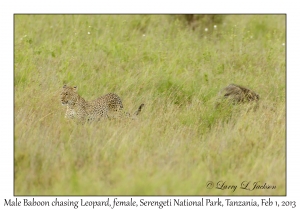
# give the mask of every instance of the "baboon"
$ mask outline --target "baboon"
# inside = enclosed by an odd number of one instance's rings
[[[233,104],[244,103],[246,102],[257,101],[255,102],[259,101],[259,95],[253,91],[245,87],[234,84],[231,84],[229,85],[220,91],[220,95],[221,99],[227,99],[233,102]],[[217,106],[219,104],[218,102]]]

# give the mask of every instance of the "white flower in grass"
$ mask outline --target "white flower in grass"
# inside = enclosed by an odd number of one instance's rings
[[[206,33],[208,30],[208,28],[205,28]]]
[[[282,43],[282,46],[285,46],[285,43]]]
[[[217,25],[214,25],[214,29],[218,28],[217,27]]]
[[[91,32],[87,32],[88,36],[90,33]]]

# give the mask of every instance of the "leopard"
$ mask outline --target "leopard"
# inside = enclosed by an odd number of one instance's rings
[[[65,118],[75,120],[82,123],[87,122],[99,121],[103,119],[121,118],[124,116],[128,117],[132,117],[131,114],[123,111],[123,106],[121,98],[117,94],[113,93],[109,93],[102,96],[94,100],[90,101],[86,100],[78,94],[78,86],[68,86],[65,84],[60,95],[60,100],[62,105],[68,107],[65,114]],[[139,115],[141,111],[145,104],[141,104],[136,112],[134,112],[133,116]]]

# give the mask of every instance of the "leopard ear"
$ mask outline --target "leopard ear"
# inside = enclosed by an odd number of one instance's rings
[[[73,88],[74,92],[77,92],[78,88],[79,87],[75,86]]]
[[[64,84],[63,88],[66,88],[67,86],[68,85]]]

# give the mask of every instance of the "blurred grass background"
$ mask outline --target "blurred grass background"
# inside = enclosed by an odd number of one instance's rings
[[[285,99],[286,81],[285,45],[286,33],[285,15],[15,15],[14,58],[15,127],[14,140],[14,179],[15,195],[285,195],[286,157],[285,151],[286,113]],[[59,94],[64,84],[78,86],[80,95],[88,101],[113,91],[122,98],[125,111],[134,112],[142,102],[146,105],[137,121],[110,121],[81,126],[64,119],[65,107],[60,105]],[[252,111],[245,105],[215,109],[215,100],[219,90],[231,83],[243,85],[257,92],[261,97],[259,109]],[[212,181],[216,183],[222,180],[229,185],[239,185],[244,181],[259,182],[277,186],[275,190],[264,189],[249,191],[239,189],[234,192],[230,190],[206,189],[206,181]]]

